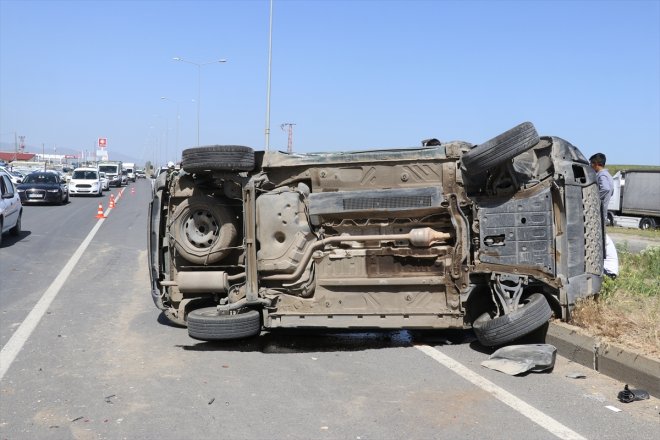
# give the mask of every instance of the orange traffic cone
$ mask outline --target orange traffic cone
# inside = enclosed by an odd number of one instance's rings
[[[109,208],[112,209],[114,209],[116,205],[115,206],[115,201],[114,196],[112,193],[110,196]]]
[[[131,194],[135,194],[135,188],[131,188]]]
[[[104,218],[105,218],[105,216],[103,212],[103,208],[101,203],[99,203],[98,208],[98,209],[96,217],[97,219]]]

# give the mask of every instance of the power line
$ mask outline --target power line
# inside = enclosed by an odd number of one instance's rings
[[[292,153],[293,151],[293,126],[297,124],[293,123],[284,123],[280,125],[280,126],[283,131],[288,131],[288,136],[287,153]]]

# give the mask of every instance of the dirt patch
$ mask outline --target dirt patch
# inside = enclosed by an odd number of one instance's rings
[[[633,348],[649,357],[660,360],[660,247],[651,247],[638,254],[629,253],[625,248],[618,247],[620,270],[619,276],[614,280],[607,278],[598,296],[580,301],[576,306],[571,324],[584,328],[589,333],[606,341]]]
[[[590,299],[583,301],[577,306],[571,323],[585,329],[591,334],[599,337],[608,342],[613,342],[623,346],[631,347],[644,354],[660,361],[660,343],[659,339],[660,327],[660,305],[657,297],[637,302],[632,297],[629,302],[618,301],[614,303],[603,303],[598,300]]]

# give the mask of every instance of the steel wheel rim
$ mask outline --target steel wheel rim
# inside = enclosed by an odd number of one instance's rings
[[[220,226],[215,218],[210,211],[203,209],[195,209],[186,218],[183,225],[184,234],[189,244],[193,247],[199,249],[205,249],[210,248],[217,239],[220,231]]]

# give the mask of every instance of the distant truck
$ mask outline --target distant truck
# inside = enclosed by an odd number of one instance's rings
[[[131,163],[125,162],[123,164],[123,168],[127,173],[128,180],[135,182],[136,180],[136,175],[135,171],[136,171],[135,167],[135,163]]]
[[[614,185],[614,192],[608,206],[608,225],[627,225],[636,226],[642,229],[652,229],[660,226],[660,170],[649,171],[645,170],[618,171],[613,177]]]
[[[121,187],[122,183],[122,177],[123,165],[121,161],[102,161],[98,163],[98,168],[99,172],[104,172],[109,180],[109,186]]]

